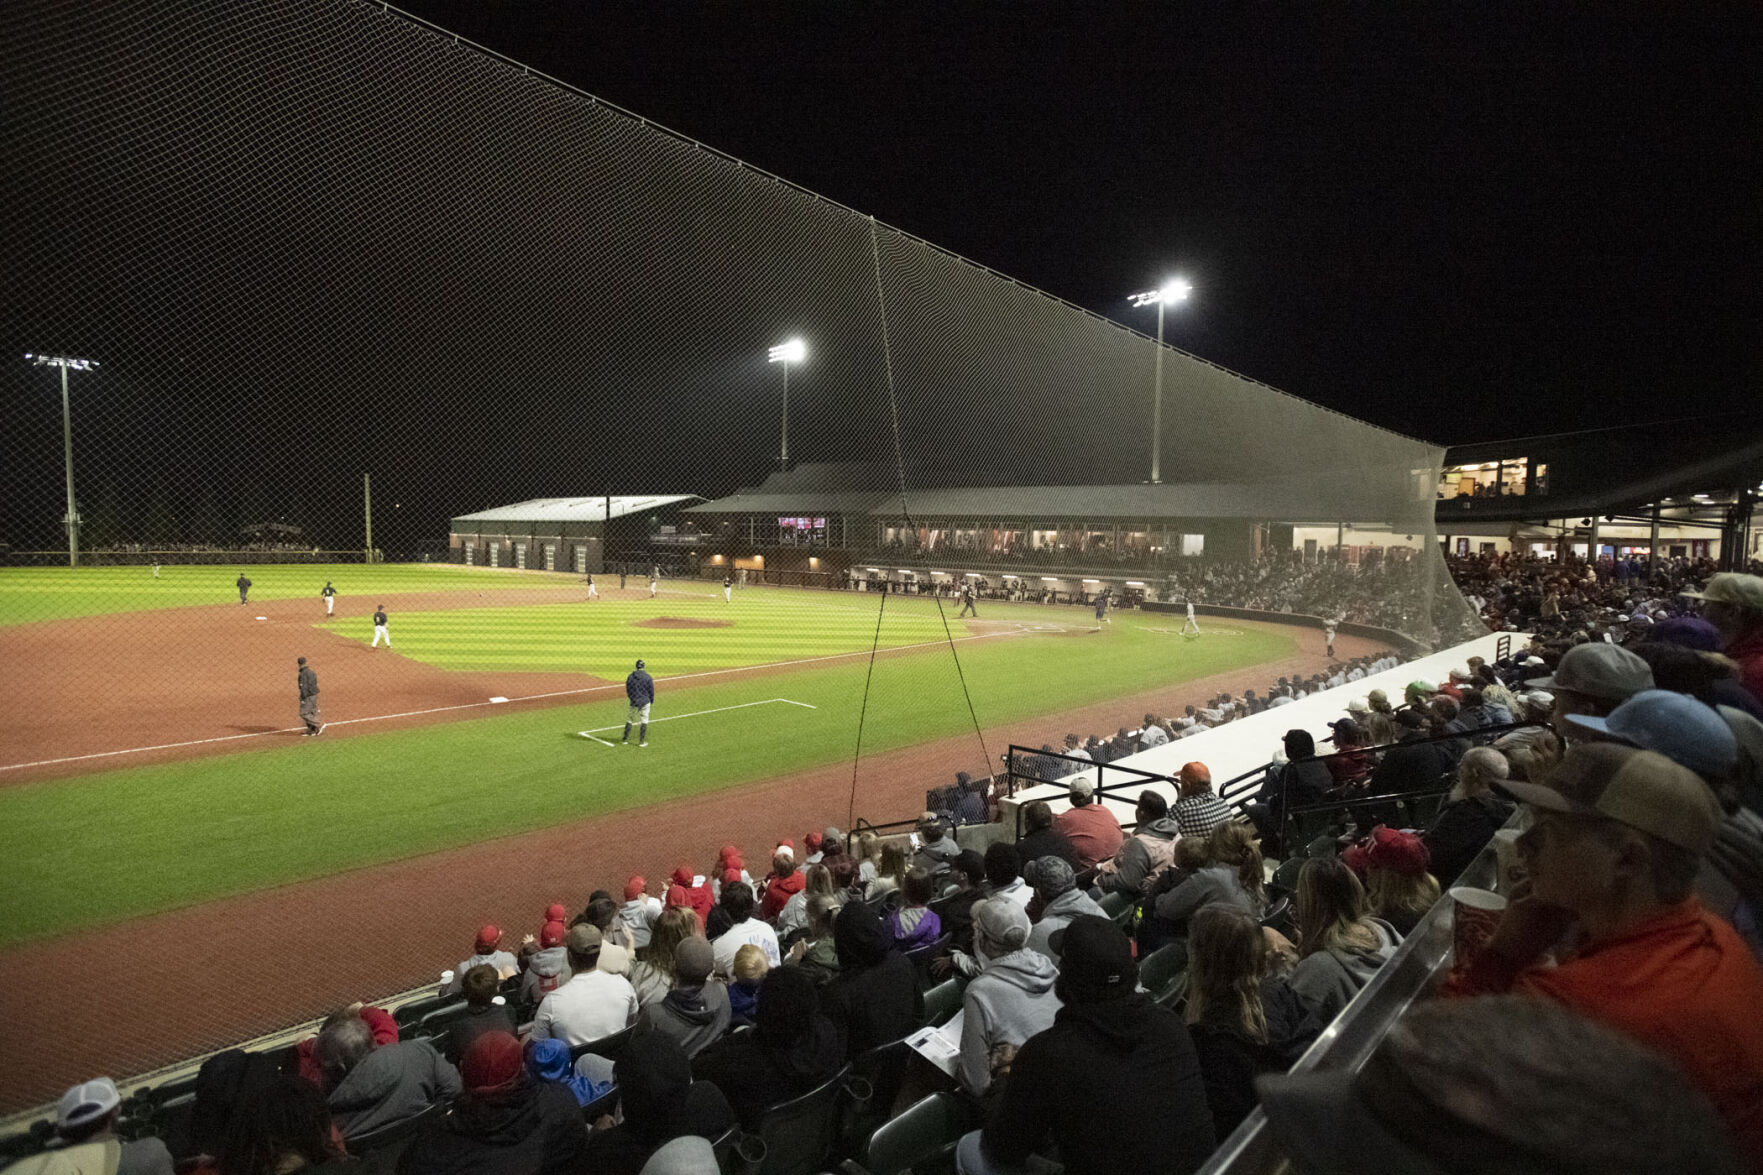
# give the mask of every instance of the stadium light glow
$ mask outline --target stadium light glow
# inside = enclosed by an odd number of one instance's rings
[[[1192,285],[1184,279],[1174,278],[1155,289],[1130,296],[1130,303],[1135,308],[1151,305],[1157,306],[1157,345],[1154,364],[1154,398],[1151,443],[1151,484],[1160,484],[1160,445],[1164,320],[1164,308],[1167,303],[1186,301],[1192,291]]]
[[[806,353],[805,344],[799,337],[769,348],[767,362],[783,364],[783,378],[782,429],[780,448],[780,471],[788,471],[787,435],[788,383],[789,365],[804,360]]]
[[[1043,582],[1058,582],[1057,577],[1049,576],[1040,577]]]
[[[59,368],[64,428],[64,457],[66,492],[66,511],[64,519],[68,537],[69,567],[77,566],[80,518],[77,511],[75,498],[71,438],[71,417],[67,374],[69,370],[89,371],[99,366],[98,361],[70,356],[26,353],[25,358],[37,366]]]

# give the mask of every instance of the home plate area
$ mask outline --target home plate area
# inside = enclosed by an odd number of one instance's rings
[[[782,704],[809,709],[817,709],[815,705],[784,698],[773,698],[675,715],[667,715],[650,718],[650,725],[671,721],[748,708],[778,704]],[[616,745],[613,741],[601,738],[601,734],[624,731],[624,723],[616,725],[577,732],[580,737],[607,747],[612,747]]]

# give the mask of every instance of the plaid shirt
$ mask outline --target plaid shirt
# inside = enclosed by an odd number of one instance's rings
[[[1211,790],[1179,799],[1175,806],[1174,812],[1181,835],[1203,838],[1208,837],[1215,828],[1234,819],[1233,809]]]

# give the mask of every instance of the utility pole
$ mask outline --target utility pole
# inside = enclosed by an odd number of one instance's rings
[[[65,524],[68,538],[69,567],[78,566],[80,517],[77,511],[74,486],[68,370],[72,368],[84,371],[98,367],[97,361],[67,356],[26,353],[26,358],[38,366],[59,367],[64,429],[64,457],[66,500]]]
[[[365,526],[366,552],[365,556],[366,562],[371,564],[375,561],[372,531],[371,488],[371,479],[370,474],[364,472],[364,504]]]

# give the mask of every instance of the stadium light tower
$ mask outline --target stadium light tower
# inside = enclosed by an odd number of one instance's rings
[[[796,338],[770,348],[768,354],[768,362],[783,364],[783,399],[782,432],[780,447],[780,471],[786,471],[788,467],[787,428],[788,414],[788,372],[790,363],[799,363],[806,356],[806,347],[801,339]]]
[[[1160,484],[1160,437],[1164,323],[1164,310],[1167,303],[1186,301],[1193,290],[1191,284],[1181,279],[1173,279],[1157,289],[1130,296],[1131,304],[1134,308],[1155,304],[1157,308],[1157,347],[1154,364],[1154,395],[1151,454],[1151,484]]]
[[[64,454],[67,503],[65,521],[68,537],[69,567],[78,565],[78,536],[80,520],[75,502],[68,375],[70,369],[85,371],[96,368],[99,364],[94,360],[64,356],[27,353],[25,358],[38,366],[51,366],[60,368],[60,377],[64,430]]]

